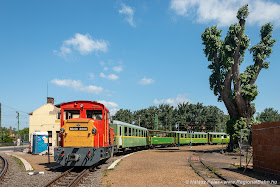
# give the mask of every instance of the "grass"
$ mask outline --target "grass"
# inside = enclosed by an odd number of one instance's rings
[[[21,170],[25,171],[25,169],[24,165],[21,160],[16,157],[12,156],[12,159],[15,160],[16,164],[20,167],[18,168],[21,168]]]
[[[108,169],[105,169],[103,173],[103,177],[108,177]]]
[[[122,160],[121,160],[116,164],[115,168],[116,167],[120,164]]]
[[[25,167],[22,161],[16,157],[12,156],[12,159],[15,160],[16,163],[22,171],[26,171],[25,168]],[[34,169],[32,166],[32,170],[27,170],[30,171],[34,171]]]

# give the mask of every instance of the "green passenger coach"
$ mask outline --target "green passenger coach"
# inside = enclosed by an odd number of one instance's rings
[[[149,145],[153,147],[157,146],[174,145],[176,140],[175,141],[176,134],[174,132],[158,130],[149,130],[149,137],[150,135],[149,141]]]
[[[110,125],[114,130],[115,135],[114,138],[114,142],[115,148],[116,150],[128,148],[145,147],[148,145],[148,129],[134,125],[119,121],[115,120],[112,121],[114,122]]]
[[[199,132],[189,133],[189,131],[175,131],[176,135],[176,144],[189,144],[191,142],[193,144],[204,144],[208,143],[208,134],[204,132]]]
[[[208,139],[210,140],[208,140],[210,144],[224,143],[228,143],[230,142],[230,138],[229,134],[225,133],[217,132],[208,132]]]

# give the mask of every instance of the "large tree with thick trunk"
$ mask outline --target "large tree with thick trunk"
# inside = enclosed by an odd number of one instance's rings
[[[271,55],[273,45],[276,40],[271,39],[272,35],[273,27],[270,23],[265,24],[260,31],[261,41],[251,48],[249,50],[253,57],[254,64],[248,66],[244,72],[240,73],[240,66],[243,62],[245,53],[250,44],[250,40],[244,32],[245,28],[246,19],[249,14],[248,5],[245,5],[238,10],[237,15],[239,22],[230,26],[227,34],[224,40],[220,40],[222,30],[218,30],[217,26],[208,27],[202,35],[201,37],[205,47],[204,52],[206,56],[211,63],[208,67],[213,72],[210,76],[210,87],[218,98],[219,101],[223,101],[227,109],[230,116],[230,119],[227,124],[227,131],[232,135],[231,144],[236,143],[239,136],[240,129],[249,128],[250,121],[255,111],[253,102],[258,94],[257,85],[255,84],[260,72],[263,68],[267,69],[269,66],[269,62],[265,61]]]

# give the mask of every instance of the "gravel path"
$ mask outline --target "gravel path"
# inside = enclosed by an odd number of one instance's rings
[[[11,156],[7,156],[6,154],[0,153],[0,155],[1,155],[6,158],[9,164],[9,167],[7,172],[5,176],[3,181],[0,181],[0,186],[3,187],[10,187],[29,186],[43,186],[49,182],[47,181],[49,181],[59,175],[57,172],[51,172],[49,171],[44,173],[46,174],[42,175],[31,175],[33,176],[28,175],[28,172],[24,171],[22,167],[21,169],[16,162]]]
[[[102,182],[103,186],[160,186],[186,186],[187,182],[189,186],[199,186],[199,184],[190,184],[193,181],[204,181],[190,168],[188,161],[189,156],[195,151],[210,149],[220,148],[222,146],[218,145],[211,146],[205,145],[207,146],[193,146],[193,148],[190,148],[187,146],[180,147],[180,151],[177,147],[162,148],[139,152],[128,157],[122,160],[118,166],[113,170],[108,171],[104,177]]]

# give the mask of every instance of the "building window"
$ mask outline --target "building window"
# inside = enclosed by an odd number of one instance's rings
[[[58,112],[57,117],[57,119],[60,119],[61,117],[61,112]]]

